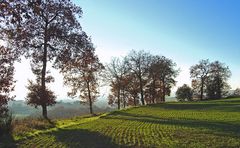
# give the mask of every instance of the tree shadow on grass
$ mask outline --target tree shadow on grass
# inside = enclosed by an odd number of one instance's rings
[[[70,147],[76,148],[74,147],[81,148],[107,148],[124,147],[114,143],[112,140],[112,138],[108,137],[97,132],[90,131],[85,129],[59,129],[59,130],[52,133],[51,133],[56,139],[56,141],[66,146],[66,147]]]
[[[16,148],[17,147],[16,143],[13,138],[11,134],[4,134],[6,135],[1,135],[0,138],[0,148]]]
[[[160,107],[164,109],[171,110],[203,110],[214,110],[224,112],[240,112],[240,103],[238,104],[227,104],[211,103],[206,104],[196,103],[184,103],[186,104],[180,103],[171,103],[173,104],[167,103],[163,103],[165,104],[154,104],[149,106],[154,107]]]
[[[231,135],[233,135],[233,137],[240,137],[240,124],[235,124],[223,122],[219,122],[207,121],[200,120],[186,119],[188,118],[182,119],[160,118],[158,117],[146,115],[138,115],[125,112],[113,112],[113,114],[109,114],[111,115],[101,117],[101,118],[110,119],[117,119],[135,121],[144,122],[157,124],[170,125],[179,126],[183,126],[191,128],[202,129],[207,129],[214,132],[218,132],[226,134],[227,133]]]

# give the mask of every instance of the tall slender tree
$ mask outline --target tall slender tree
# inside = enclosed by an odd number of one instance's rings
[[[18,50],[19,52],[24,54],[28,58],[35,59],[36,56],[39,60],[37,62],[42,63],[41,74],[41,101],[46,103],[46,84],[45,86],[47,64],[48,62],[59,63],[60,60],[67,60],[67,56],[63,58],[63,54],[71,54],[71,52],[81,52],[82,46],[87,42],[86,35],[82,30],[79,22],[78,21],[77,17],[81,17],[82,11],[80,7],[75,5],[69,0],[49,0],[45,1],[37,0],[31,1],[22,1],[18,6],[25,9],[19,9],[19,11],[22,11],[20,18],[16,17],[19,23],[14,23],[16,19],[11,19],[13,23],[7,19],[6,20],[1,27],[3,31],[4,36],[8,41],[14,50]],[[42,106],[42,113],[45,118],[47,118],[47,107],[43,102]],[[17,3],[18,5],[17,1],[13,1]],[[7,24],[11,23],[11,25]],[[61,58],[57,57],[61,56]]]
[[[75,97],[79,94],[79,98],[84,102],[88,103],[89,105],[90,113],[93,114],[93,104],[96,100],[98,96],[99,92],[98,90],[99,84],[98,77],[100,73],[104,68],[104,67],[100,62],[98,58],[95,54],[95,49],[94,49],[92,44],[90,44],[84,48],[81,55],[75,55],[71,56],[74,58],[68,60],[61,69],[62,74],[63,72],[64,78],[64,84],[70,87],[71,91],[67,94],[70,96]]]
[[[105,75],[106,81],[107,79],[109,83],[110,82],[111,89],[112,95],[111,93],[109,97],[110,101],[109,104],[115,104],[116,101],[119,110],[121,107],[121,95],[123,90],[125,86],[123,85],[123,81],[128,71],[127,72],[127,68],[125,64],[125,59],[121,60],[118,58],[113,58],[110,63],[105,66],[106,68]]]

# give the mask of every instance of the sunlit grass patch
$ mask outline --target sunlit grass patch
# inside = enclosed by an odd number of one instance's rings
[[[224,100],[184,103],[170,103],[151,105],[140,107],[132,108],[125,110],[117,111],[98,116],[90,117],[78,117],[70,119],[60,120],[55,121],[55,127],[51,127],[43,130],[38,130],[39,133],[24,139],[18,139],[17,143],[18,147],[99,147],[195,147],[240,147],[240,113],[237,108],[240,104],[239,99],[231,99],[229,100]]]

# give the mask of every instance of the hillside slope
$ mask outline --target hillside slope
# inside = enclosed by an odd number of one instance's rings
[[[189,103],[171,103],[151,105],[112,112],[111,113],[95,117],[59,121],[55,128],[49,129],[18,140],[11,146],[20,147],[84,147],[88,148],[93,147],[102,147],[106,148],[113,147],[190,147],[240,147],[240,99],[227,99],[223,100]]]

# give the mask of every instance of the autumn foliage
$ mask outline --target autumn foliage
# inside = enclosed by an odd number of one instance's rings
[[[86,34],[82,30],[78,18],[81,17],[82,11],[80,7],[75,5],[71,1],[67,0],[51,0],[45,1],[37,0],[31,1],[27,0],[19,1],[13,0],[15,1],[6,1],[0,6],[4,8],[3,16],[6,16],[2,20],[1,31],[4,37],[9,43],[14,50],[28,58],[32,59],[32,63],[36,64],[41,65],[40,83],[42,96],[40,94],[40,99],[42,106],[42,113],[45,118],[47,118],[47,97],[46,76],[48,64],[51,62],[55,65],[59,65],[63,63],[61,60],[65,61],[67,57],[61,58],[66,52],[70,53],[74,51],[80,51],[85,44],[85,39]],[[14,11],[10,10],[14,9]],[[59,66],[55,66],[56,68]]]
[[[124,108],[129,105],[133,105],[135,106],[140,104],[144,105],[145,103],[149,104],[156,103],[165,102],[165,96],[169,96],[171,92],[171,89],[176,83],[175,79],[178,74],[178,70],[175,68],[176,64],[172,60],[167,58],[163,56],[154,56],[144,51],[136,51],[132,50],[127,56],[122,59],[114,58],[106,67],[106,78],[109,82],[110,89],[111,93],[108,98],[109,100],[109,104],[113,105],[117,105],[119,110],[122,106]]]
[[[14,72],[14,68],[13,63],[14,65],[15,56],[12,51],[8,48],[1,46],[0,49],[0,117],[6,114],[8,110],[7,106],[8,102],[8,101],[13,99],[13,96],[10,95],[10,92],[14,90],[14,82],[15,82],[13,78]]]
[[[93,104],[96,100],[99,94],[99,75],[104,68],[104,67],[100,62],[96,54],[95,53],[95,49],[89,38],[87,46],[83,48],[81,52],[75,53],[74,53],[69,57],[67,61],[63,61],[65,62],[63,67],[61,67],[61,73],[63,73],[64,77],[64,84],[70,87],[72,91],[68,92],[68,96],[75,97],[77,97],[82,101],[80,102],[89,104],[90,113],[93,114]]]

